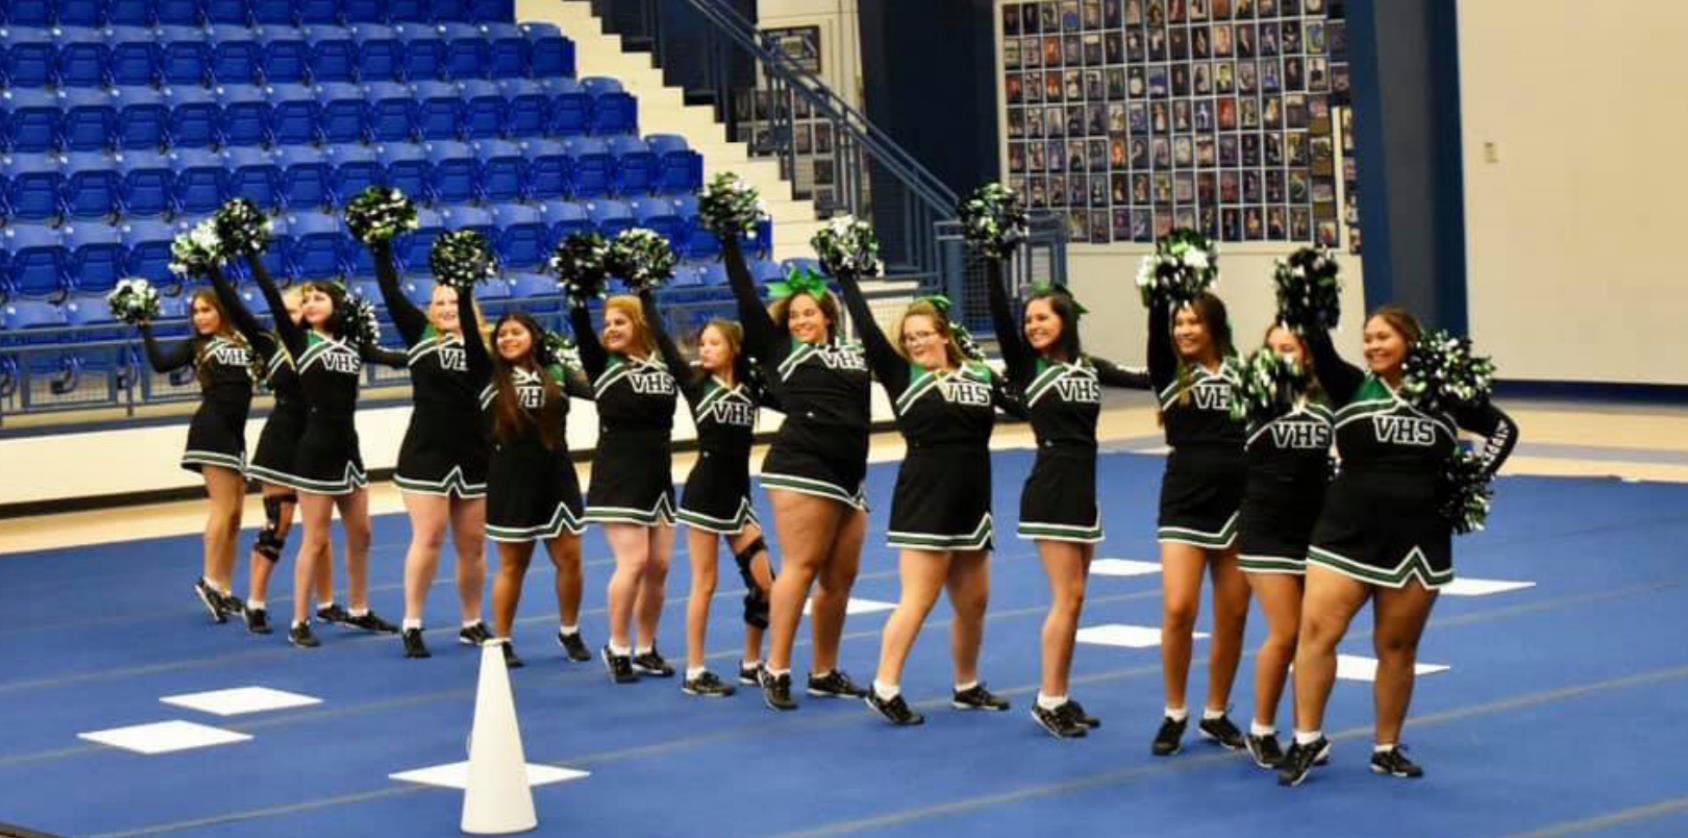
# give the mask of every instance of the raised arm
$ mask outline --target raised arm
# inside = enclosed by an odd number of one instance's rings
[[[838,278],[843,298],[865,350],[867,360],[875,375],[886,388],[892,399],[896,399],[909,384],[909,361],[896,351],[877,323],[856,278],[848,272],[840,272]]]
[[[701,394],[700,384],[702,377],[680,351],[668,332],[654,295],[648,288],[638,293],[645,311],[646,318],[664,363],[689,402],[694,406]]]
[[[1101,386],[1128,389],[1150,390],[1155,387],[1146,369],[1123,367],[1105,359],[1090,356],[1089,359],[1096,371]]]
[[[602,375],[608,364],[608,357],[593,327],[589,309],[584,304],[571,306],[568,315],[576,344],[580,354],[582,364],[589,379],[593,381]]]
[[[1352,400],[1364,381],[1366,375],[1359,368],[1343,360],[1337,352],[1326,329],[1309,327],[1303,336],[1313,363],[1313,371],[1321,386],[1329,396],[1333,408],[1345,405]]]
[[[589,382],[581,371],[565,365],[559,365],[556,371],[561,373],[558,377],[566,396],[585,401],[595,401],[595,394]]]
[[[1029,412],[1025,405],[1020,388],[992,370],[990,374],[992,389],[992,395],[993,405],[1004,413],[1022,420],[1029,418]]]
[[[1147,347],[1148,373],[1153,387],[1157,394],[1171,386],[1177,376],[1177,361],[1172,344],[1171,335],[1172,312],[1166,298],[1157,295],[1148,306],[1148,343]]]
[[[1478,455],[1484,466],[1484,473],[1491,476],[1497,472],[1510,455],[1517,441],[1518,427],[1510,416],[1488,401],[1479,405],[1456,410],[1454,417],[1459,427],[1485,436],[1485,443]]]
[[[256,281],[273,316],[277,334],[291,355],[296,358],[302,356],[307,344],[306,332],[287,315],[285,301],[261,261],[254,259],[250,264]]]
[[[195,355],[195,337],[183,340],[167,349],[161,347],[152,331],[150,323],[143,321],[137,324],[142,336],[149,362],[155,371],[161,373],[167,373],[192,365]]]
[[[421,340],[429,324],[426,314],[406,297],[400,287],[396,261],[389,241],[379,241],[369,245],[374,260],[379,289],[388,312],[407,346],[413,346]]]
[[[987,285],[989,304],[997,342],[1010,379],[1022,387],[1030,383],[1035,373],[1035,355],[1022,338],[1018,324],[1014,318],[1007,291],[1007,279],[1001,259],[987,259]]]
[[[459,322],[466,325],[462,330],[467,371],[473,385],[484,387],[492,379],[492,363],[475,315],[473,293],[470,288],[458,292]],[[541,336],[534,336],[534,340],[540,340]]]
[[[403,351],[372,344],[366,344],[360,347],[360,356],[365,362],[396,369],[406,368],[408,364],[408,353]]]
[[[788,337],[780,326],[774,322],[760,298],[736,237],[723,238],[723,256],[730,287],[738,304],[740,320],[749,352],[767,362],[778,361],[788,349]]]
[[[224,310],[228,313],[236,329],[245,339],[254,352],[268,362],[275,353],[277,345],[274,337],[263,328],[261,324],[246,306],[220,268],[213,266],[209,273],[213,290]],[[281,316],[286,316],[284,310]]]

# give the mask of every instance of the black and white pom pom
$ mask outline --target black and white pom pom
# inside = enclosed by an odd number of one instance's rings
[[[1441,479],[1441,498],[1440,513],[1451,523],[1455,534],[1465,534],[1484,530],[1491,507],[1493,494],[1492,482],[1480,457],[1459,447],[1443,464]]]
[[[1434,330],[1425,334],[1409,352],[1404,360],[1401,394],[1422,411],[1433,414],[1443,413],[1457,407],[1484,403],[1492,396],[1495,367],[1489,357],[1473,355],[1470,339],[1456,336],[1444,330]]]
[[[189,230],[178,235],[172,242],[169,268],[172,272],[185,277],[205,276],[212,266],[225,262],[224,245],[218,232],[215,217],[205,219]]]
[[[581,362],[577,345],[569,336],[561,332],[545,330],[541,343],[542,349],[541,359],[542,366],[558,365],[567,370],[581,369]]]
[[[252,201],[243,197],[237,197],[225,203],[214,215],[214,226],[222,245],[222,252],[227,259],[261,253],[269,244],[273,230],[271,219]]]
[[[1007,258],[1026,237],[1029,223],[1025,206],[1019,194],[999,183],[994,182],[982,186],[958,205],[958,216],[962,224],[964,238],[969,245],[978,249],[991,259]]]
[[[132,277],[120,280],[108,295],[106,300],[113,317],[127,324],[133,325],[142,321],[150,321],[157,318],[161,311],[161,299],[158,291],[144,278]]]
[[[1339,265],[1328,249],[1303,247],[1276,263],[1274,274],[1279,320],[1299,335],[1308,327],[1327,330],[1336,327],[1340,317],[1340,292]]]
[[[346,222],[353,236],[366,243],[387,241],[402,233],[419,229],[418,212],[413,202],[401,190],[371,185],[348,203],[345,212]]]
[[[605,285],[608,274],[609,244],[602,236],[594,232],[573,234],[559,244],[549,263],[550,272],[557,277],[560,286],[574,307],[585,306],[589,300],[605,296]]]
[[[1263,347],[1250,354],[1241,366],[1240,384],[1234,386],[1231,412],[1234,419],[1244,422],[1251,428],[1258,428],[1294,410],[1296,402],[1305,392],[1308,382],[1306,372],[1293,357],[1282,355],[1268,347]]]
[[[460,290],[470,288],[497,275],[497,262],[489,244],[480,232],[472,230],[457,230],[442,234],[435,240],[429,258],[430,266],[436,282]]]
[[[342,337],[351,342],[364,346],[378,346],[380,342],[380,324],[377,307],[373,302],[356,293],[347,293],[344,298],[345,310],[342,322],[345,329]]]
[[[707,230],[723,238],[735,237],[742,234],[754,232],[759,224],[767,215],[766,208],[757,191],[736,174],[724,171],[712,179],[699,197],[699,218]]]
[[[1154,253],[1144,257],[1136,280],[1144,305],[1151,305],[1157,296],[1164,297],[1176,304],[1188,303],[1207,291],[1218,279],[1218,251],[1210,240],[1194,230],[1180,228],[1159,239]]]
[[[869,224],[850,215],[833,217],[812,238],[811,243],[823,268],[829,275],[838,276],[846,273],[858,277],[870,277],[879,275],[882,269],[877,238]]]
[[[656,232],[645,228],[631,228],[620,233],[610,242],[605,266],[611,275],[621,277],[633,291],[655,290],[668,282],[673,276],[678,260],[667,238]]]

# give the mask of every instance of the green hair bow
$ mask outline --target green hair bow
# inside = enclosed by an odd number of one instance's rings
[[[828,293],[828,287],[824,278],[819,274],[808,268],[798,268],[790,273],[783,281],[776,281],[768,284],[770,296],[774,299],[782,299],[798,294],[807,294],[818,299]]]
[[[1035,297],[1056,294],[1064,295],[1071,301],[1076,313],[1081,316],[1087,314],[1088,310],[1081,304],[1066,286],[1058,286],[1045,282],[1038,282],[1030,285],[1030,296]]]

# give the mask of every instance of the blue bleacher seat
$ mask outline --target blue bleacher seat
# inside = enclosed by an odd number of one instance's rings
[[[522,200],[526,196],[527,162],[521,146],[508,140],[480,140],[472,145],[481,165],[481,199],[491,202],[510,202]]]
[[[57,52],[57,74],[61,85],[72,87],[103,87],[109,83],[109,71],[110,51],[100,30],[85,27],[63,26],[56,30]]]
[[[3,164],[8,187],[7,201],[12,218],[28,220],[57,220],[62,213],[61,198],[64,178],[60,158],[50,153],[26,153],[7,156]]]
[[[506,20],[502,22],[484,22],[478,27],[486,41],[486,75],[493,79],[515,79],[528,77],[529,71],[529,59],[530,45],[524,32],[515,24]]]
[[[434,240],[445,231],[445,222],[438,212],[421,207],[418,212],[419,229],[395,238],[394,254],[403,272],[411,276],[427,276],[429,272],[429,256]]]
[[[550,227],[553,241],[560,243],[573,234],[591,232],[594,228],[591,220],[583,204],[559,200],[548,200],[539,205],[546,222]]]
[[[508,22],[514,19],[514,0],[467,0],[470,20],[478,22]]]
[[[673,199],[676,213],[687,225],[685,245],[681,250],[681,255],[685,258],[695,260],[709,260],[721,258],[722,249],[719,239],[712,233],[703,227],[698,220],[698,202],[695,195],[680,195]]]
[[[432,170],[429,183],[431,192],[437,202],[445,204],[466,204],[480,199],[481,171],[473,150],[467,144],[455,141],[436,141],[424,145]]]
[[[251,200],[261,208],[268,210],[279,209],[282,204],[280,187],[281,172],[270,152],[261,149],[246,147],[237,147],[226,150],[223,156],[228,169],[227,184],[227,194],[229,198],[244,197]]]
[[[117,111],[116,145],[121,149],[159,149],[168,144],[171,114],[169,99],[162,93],[149,87],[113,87],[114,94],[111,100]]]
[[[180,85],[167,90],[171,107],[170,142],[174,148],[208,148],[219,144],[222,115],[221,109],[213,92],[200,86]]]
[[[376,142],[388,143],[410,141],[416,134],[416,113],[421,104],[417,101],[420,95],[404,85],[394,82],[376,82],[365,87],[365,94],[369,116],[369,133]]]
[[[571,196],[578,198],[591,198],[609,194],[613,189],[615,168],[614,160],[605,141],[596,138],[586,137],[571,137],[563,142],[572,160]]]
[[[425,259],[421,268],[412,268],[401,288],[405,296],[415,305],[425,307],[430,303],[435,284],[427,273]]]
[[[437,81],[423,81],[415,84],[410,95],[415,99],[414,126],[416,136],[428,140],[451,140],[460,137],[463,117],[463,102],[462,95],[455,85]]]
[[[508,277],[513,298],[527,300],[538,297],[551,297],[560,293],[556,279],[548,274],[532,270],[511,272]],[[557,310],[557,303],[553,301],[548,303],[525,302],[522,306],[530,312],[547,313]]]
[[[435,199],[431,184],[433,168],[426,151],[419,144],[395,143],[379,147],[378,152],[386,174],[386,185],[404,192],[415,201],[430,203]]]
[[[366,83],[381,81],[400,81],[404,79],[405,65],[404,43],[399,39],[396,31],[384,24],[357,24],[352,31],[358,45],[358,64],[360,79]]]
[[[271,126],[272,118],[272,108],[265,90],[257,85],[232,84],[219,86],[215,91],[222,111],[220,133],[223,143],[232,146],[263,146],[272,142]]]
[[[608,239],[636,225],[630,206],[622,201],[607,199],[599,199],[586,203],[586,211],[597,231]]]
[[[50,29],[20,24],[8,28],[5,43],[5,76],[11,87],[21,89],[40,88],[57,83],[57,45]]]
[[[521,27],[529,42],[529,71],[532,78],[572,78],[575,74],[573,43],[563,36],[557,25],[546,23],[524,23]]]
[[[506,101],[503,88],[492,82],[477,79],[462,82],[457,85],[462,102],[461,117],[461,132],[467,139],[488,139],[506,135]]]
[[[410,24],[395,27],[405,45],[405,78],[412,82],[443,79],[447,77],[447,51],[446,44],[431,27]]]
[[[440,214],[446,227],[453,230],[471,230],[481,233],[491,243],[496,243],[498,232],[498,220],[489,210],[478,206],[462,205],[441,207]]]
[[[284,207],[296,213],[326,209],[335,205],[333,167],[329,153],[316,148],[285,146],[277,149],[275,161],[280,171],[280,190]]]
[[[351,38],[349,30],[338,27],[315,25],[302,28],[305,38],[311,45],[311,76],[314,82],[320,84],[331,82],[351,82],[356,80],[358,56],[356,44]]]
[[[73,89],[64,91],[63,103],[62,142],[67,151],[85,151],[106,149],[113,145],[113,139],[118,129],[118,113],[114,106],[113,98],[108,91],[101,89]]]
[[[332,144],[343,143],[363,142],[367,135],[368,108],[363,90],[355,85],[342,82],[333,82],[318,86],[317,94],[321,109],[318,121],[321,141]]]
[[[161,25],[157,30],[161,45],[160,74],[163,81],[171,85],[206,85],[211,77],[212,47],[206,40],[202,30],[178,25]],[[178,19],[166,16],[162,19],[173,21]]]
[[[224,24],[207,29],[208,37],[212,45],[211,76],[215,84],[257,84],[265,81],[264,70],[266,58],[264,47],[252,30],[242,27],[238,28]]]
[[[20,223],[13,222],[0,232],[0,240],[10,255],[7,281],[12,293],[31,297],[60,299],[69,291],[64,261],[66,253],[58,230],[44,224]]]
[[[295,26],[299,23],[299,14],[295,0],[255,0],[252,4],[252,20],[255,25]]]
[[[500,230],[494,242],[501,266],[508,272],[533,272],[542,270],[552,252],[553,243],[551,231],[540,211],[530,206],[512,205],[501,208],[496,218]]]
[[[375,150],[364,146],[337,146],[329,149],[329,162],[333,169],[333,201],[336,205],[343,206],[369,186],[380,185],[386,182],[387,175],[379,155]],[[416,200],[425,200],[425,196],[415,196]]]
[[[307,83],[310,78],[311,46],[304,38],[303,30],[288,26],[270,24],[260,27],[256,32],[263,49],[263,78],[268,85]]]
[[[83,287],[79,294],[67,300],[62,307],[67,324],[71,326],[94,326],[117,322],[111,311],[103,293],[91,293],[89,289]]]
[[[213,24],[231,24],[245,26],[251,22],[252,9],[250,0],[204,0],[204,12],[207,22]]]
[[[280,145],[302,145],[316,142],[320,136],[320,122],[323,117],[317,92],[302,84],[279,84],[268,86],[267,91],[271,105],[270,128],[273,141]],[[349,120],[357,126],[356,135],[361,140],[362,116],[354,116]]]
[[[108,69],[113,84],[121,86],[150,86],[157,82],[162,51],[155,39],[153,30],[139,26],[114,26],[108,32],[108,44],[110,48]]]
[[[108,4],[105,0],[53,0],[52,4],[55,21],[60,27],[101,27],[107,25],[109,13]]]
[[[149,27],[157,24],[156,12],[157,8],[156,0],[110,0],[106,16],[108,25],[119,26]],[[68,4],[82,4],[86,0],[60,0]]]
[[[438,22],[465,21],[469,19],[468,3],[464,0],[429,0],[428,5],[432,19]]]
[[[342,0],[288,0],[293,5],[300,25],[339,25],[343,23],[364,22],[381,22],[385,20],[384,8],[380,0],[360,0],[360,2],[342,2]],[[366,13],[372,10],[374,15],[351,20],[343,17],[343,12]]]
[[[700,287],[703,283],[702,277],[696,265],[683,264],[676,267],[669,287],[673,289]]]
[[[551,133],[562,136],[572,136],[585,134],[590,124],[592,100],[579,83],[571,79],[562,78],[547,81],[547,85],[551,91],[550,114]]]
[[[146,278],[155,284],[174,285],[177,281],[167,267],[171,261],[171,245],[179,230],[176,226],[162,220],[129,218],[119,227],[129,254],[126,275]]]
[[[148,150],[126,150],[119,153],[117,159],[123,179],[123,204],[126,217],[152,217],[170,215],[174,209],[175,179],[173,166],[167,156],[160,152]]]
[[[171,25],[196,27],[204,24],[204,13],[203,0],[156,0],[156,17],[161,26]]]
[[[386,0],[387,20],[394,23],[427,23],[433,20],[432,11],[429,0]]]
[[[606,142],[610,152],[615,158],[615,193],[628,196],[647,194],[655,190],[657,171],[657,158],[643,141],[633,136],[610,137]]]
[[[633,97],[625,91],[619,81],[610,77],[593,76],[581,80],[581,86],[592,101],[588,132],[597,135],[629,134],[637,132],[637,120],[636,103]]]
[[[786,271],[778,262],[770,261],[758,261],[752,267],[753,278],[760,284],[764,284],[777,281],[783,281],[786,276]]]
[[[114,221],[120,212],[122,184],[116,162],[101,152],[70,152],[64,162],[65,178],[61,199],[66,215],[73,218],[88,219],[106,218]]]
[[[727,287],[728,279],[725,266],[718,262],[698,265],[698,271],[701,284],[707,287]],[[758,265],[764,265],[772,263],[758,263]]]
[[[653,230],[663,235],[677,252],[683,252],[690,230],[689,226],[677,212],[676,205],[670,198],[637,198],[630,203],[638,226]]]
[[[646,141],[651,151],[657,158],[658,171],[653,190],[665,194],[683,194],[700,191],[703,186],[703,161],[701,155],[690,149],[684,137],[671,134],[658,134],[649,136]]]
[[[447,43],[447,71],[449,78],[457,80],[484,78],[487,74],[489,59],[488,51],[489,43],[482,31],[474,25],[460,22],[446,22],[438,25],[441,36]]]
[[[15,26],[44,27],[52,26],[56,19],[54,4],[49,0],[8,0],[4,8],[0,10],[0,19],[6,23]]]
[[[121,231],[111,225],[98,222],[67,223],[61,230],[61,241],[67,252],[68,275],[74,279],[77,289],[83,293],[102,293],[109,290],[124,276],[128,255]]]
[[[352,278],[349,283],[355,291],[379,306],[383,305],[378,286],[373,279],[376,273],[373,253],[368,246],[354,238],[350,233],[342,228],[341,251],[345,259],[347,275]]]
[[[212,151],[188,148],[175,150],[170,156],[175,173],[175,203],[178,210],[193,217],[215,211],[229,198],[228,169],[223,157]]]
[[[346,262],[342,247],[342,231],[339,219],[331,215],[316,213],[308,213],[288,217],[288,239],[290,243],[288,257],[290,274],[297,279],[329,279],[341,276],[345,273]]]
[[[541,137],[550,129],[550,91],[539,82],[529,79],[509,79],[500,83],[505,100],[504,124],[506,136],[513,138]]]
[[[41,300],[12,299],[0,308],[0,324],[6,331],[16,332],[34,329],[48,329],[61,327],[67,324],[64,313],[60,306]]]

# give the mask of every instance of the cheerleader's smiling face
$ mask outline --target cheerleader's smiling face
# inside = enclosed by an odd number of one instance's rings
[[[1200,361],[1212,355],[1214,351],[1213,341],[1207,325],[1197,311],[1192,306],[1182,306],[1176,312],[1173,331],[1173,342],[1180,356],[1189,361]]]
[[[602,343],[605,349],[611,352],[625,354],[632,348],[635,328],[631,319],[625,312],[610,306],[605,306],[602,334]]]
[[[322,330],[327,329],[334,312],[334,302],[329,293],[318,288],[310,288],[302,294],[301,306],[304,322],[314,329]]]
[[[1405,336],[1383,317],[1375,316],[1366,321],[1363,337],[1363,352],[1369,370],[1380,377],[1393,382],[1400,377],[1403,363],[1408,351],[1408,344]]]
[[[824,343],[828,338],[831,320],[814,297],[808,294],[798,294],[792,297],[788,310],[787,327],[792,336],[803,343],[812,344]]]
[[[904,349],[911,361],[928,370],[940,370],[948,367],[948,357],[945,337],[939,330],[934,318],[923,314],[912,314],[905,317],[901,325],[901,338]]]
[[[1024,313],[1024,330],[1026,338],[1031,347],[1040,353],[1045,353],[1057,346],[1064,329],[1064,324],[1060,316],[1054,311],[1054,307],[1049,297],[1039,297],[1027,303]]]
[[[495,338],[496,347],[501,359],[510,364],[515,364],[528,357],[534,347],[534,338],[531,332],[521,323],[515,320],[505,320],[498,328]]]
[[[436,285],[431,294],[428,316],[430,321],[438,332],[461,335],[461,327],[458,309],[458,296],[455,289],[444,285]]]
[[[196,333],[202,335],[211,335],[222,331],[222,318],[215,306],[207,299],[197,296],[193,299],[191,319]]]

